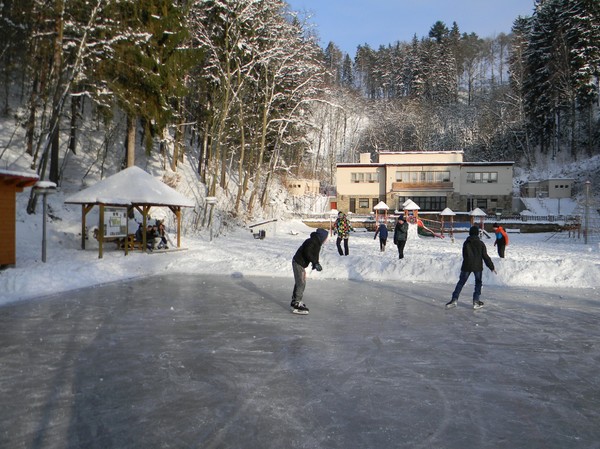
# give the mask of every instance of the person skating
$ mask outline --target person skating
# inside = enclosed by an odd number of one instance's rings
[[[406,243],[408,235],[408,224],[405,219],[404,215],[400,215],[397,220],[397,221],[394,231],[393,243],[398,247],[399,260],[404,258],[404,250]]]
[[[472,226],[469,231],[469,236],[465,241],[462,249],[463,261],[461,266],[459,279],[450,301],[446,304],[446,308],[456,307],[461,291],[472,272],[475,277],[475,286],[473,296],[473,308],[476,309],[483,307],[484,303],[480,300],[482,285],[483,263],[492,271],[496,273],[494,265],[487,252],[486,245],[479,239],[479,228],[476,226]]]
[[[494,223],[493,228],[495,235],[495,239],[494,244],[497,248],[498,254],[500,258],[505,258],[505,249],[509,241],[508,236],[504,229],[496,223]]]
[[[388,230],[386,225],[383,222],[378,225],[374,237],[375,240],[379,234],[380,247],[380,251],[384,253],[388,236]]]
[[[336,244],[337,249],[340,256],[344,255],[347,256],[349,255],[349,234],[353,229],[348,219],[344,213],[340,211],[338,214],[338,217],[334,225],[334,231],[337,235]],[[344,241],[344,251],[342,251],[341,242]]]
[[[302,300],[306,284],[306,269],[310,263],[313,270],[321,271],[322,268],[319,262],[320,251],[328,236],[328,232],[322,228],[318,228],[317,230],[311,233],[309,238],[304,241],[295,254],[292,261],[292,265],[295,283],[293,290],[291,304],[292,312],[298,314],[308,314],[309,310]]]

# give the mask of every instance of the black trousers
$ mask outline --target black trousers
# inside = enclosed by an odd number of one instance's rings
[[[349,253],[348,238],[343,239],[339,236],[336,241],[336,245],[340,256],[345,254],[347,256]],[[342,251],[341,243],[342,239],[344,242],[344,251]]]
[[[502,258],[506,257],[505,256],[505,249],[506,245],[504,241],[502,240],[498,240],[496,243],[497,248],[499,257]]]
[[[398,248],[399,258],[399,259],[403,259],[404,257],[404,248],[406,244],[406,240],[401,240],[396,243],[396,244]]]

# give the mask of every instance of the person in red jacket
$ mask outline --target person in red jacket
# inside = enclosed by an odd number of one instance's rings
[[[505,258],[505,248],[508,244],[509,241],[508,236],[504,229],[496,223],[494,223],[493,228],[495,235],[495,240],[494,244],[497,248],[498,254],[500,258]]]

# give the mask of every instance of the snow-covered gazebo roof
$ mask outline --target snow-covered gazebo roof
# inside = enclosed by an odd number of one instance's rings
[[[98,204],[128,206],[133,205],[194,207],[194,202],[175,190],[138,167],[134,166],[123,170],[67,198],[64,203],[71,204]]]

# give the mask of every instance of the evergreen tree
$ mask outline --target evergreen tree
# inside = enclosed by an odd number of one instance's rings
[[[324,56],[325,66],[328,71],[328,75],[326,78],[326,83],[333,85],[340,85],[342,80],[342,60],[343,56],[340,50],[333,42],[329,42],[324,52]]]
[[[346,53],[343,60],[342,68],[341,85],[347,88],[354,88],[354,77],[352,60],[349,55]]]

